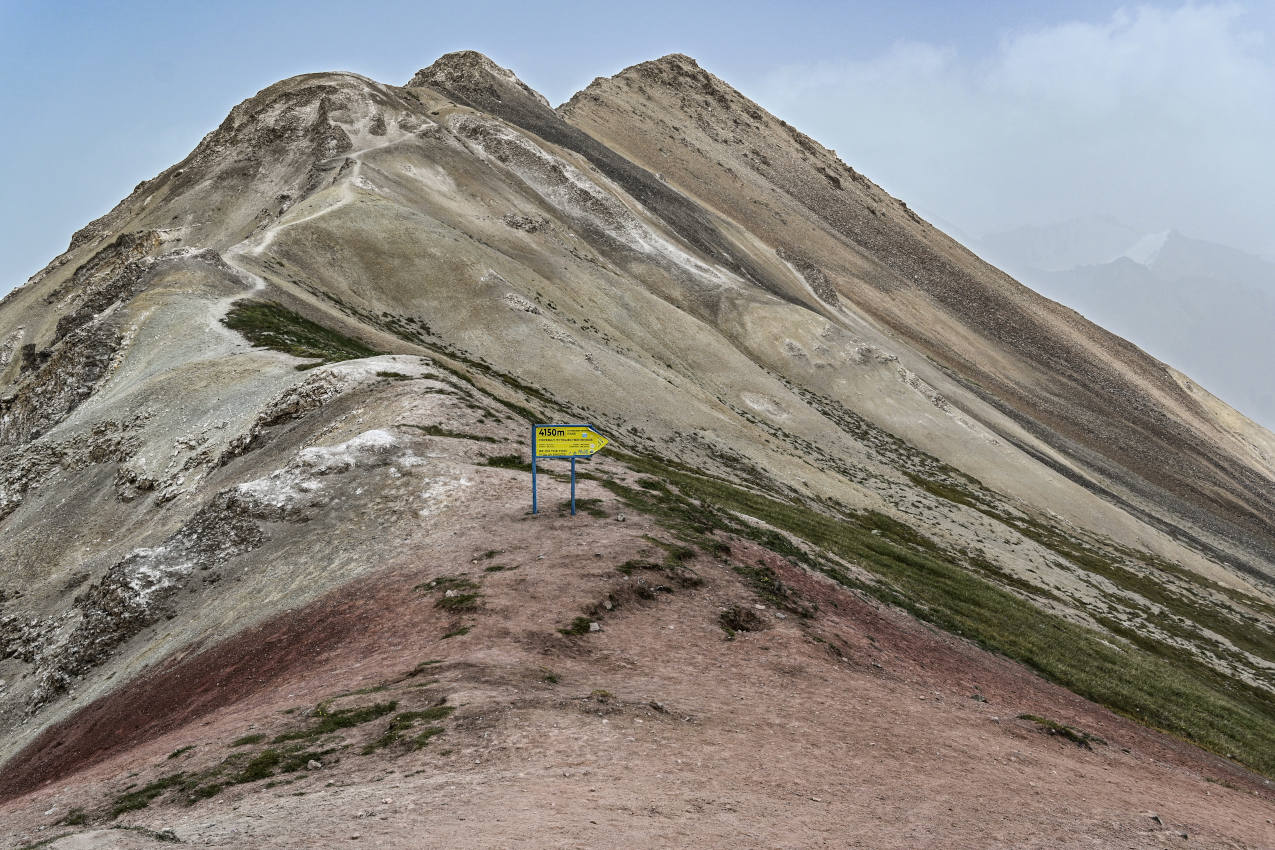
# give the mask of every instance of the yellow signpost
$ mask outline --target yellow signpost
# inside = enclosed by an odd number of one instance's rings
[[[571,462],[571,514],[575,516],[575,463],[578,458],[587,458],[607,445],[609,440],[594,430],[589,424],[537,424],[532,427],[532,442],[531,463],[533,496],[532,503],[532,514],[538,513],[537,494],[537,477],[536,462],[538,458],[568,458]]]
[[[535,428],[535,454],[539,457],[571,457],[590,456],[606,446],[609,442],[605,437],[593,430],[591,426],[572,426],[542,425]]]

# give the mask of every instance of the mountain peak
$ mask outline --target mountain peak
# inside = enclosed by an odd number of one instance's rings
[[[544,106],[549,107],[547,99],[518,78],[512,70],[502,67],[482,53],[472,50],[463,50],[445,54],[428,67],[417,72],[407,83],[407,88],[425,86],[432,87],[463,96],[467,92],[478,90],[501,100],[501,91],[514,92],[523,96],[529,96]]]

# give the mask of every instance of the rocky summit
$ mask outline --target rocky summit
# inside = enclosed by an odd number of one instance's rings
[[[189,154],[74,235],[66,252],[0,302],[0,845],[16,847],[330,847],[354,840],[386,847],[1258,847],[1275,845],[1275,438],[1184,375],[989,266],[828,150],[681,54],[601,77],[558,108],[484,55],[448,54],[399,87],[348,73],[313,73],[278,82],[241,104]],[[611,443],[577,470],[576,515],[565,460],[538,461],[539,514],[530,513],[532,424],[589,423]]]

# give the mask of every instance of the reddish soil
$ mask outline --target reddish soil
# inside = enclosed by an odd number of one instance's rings
[[[768,562],[820,613],[810,620],[756,608],[768,627],[727,640],[717,618],[725,606],[761,604],[727,563],[702,555],[692,564],[705,583],[641,600],[614,567],[632,557],[662,555],[643,535],[661,533],[638,517],[624,522],[546,515],[532,521],[508,495],[427,554],[410,554],[377,575],[215,647],[188,654],[84,710],[32,746],[3,776],[0,840],[6,847],[72,832],[47,847],[147,846],[145,834],[109,829],[121,825],[170,830],[195,846],[310,848],[351,842],[378,847],[1220,847],[1275,847],[1275,798],[1265,781],[1232,764],[1109,713],[1009,662],[844,591],[747,544],[733,543],[734,562]],[[456,709],[443,734],[418,751],[357,752],[385,723],[342,731],[350,745],[338,762],[295,774],[287,785],[241,784],[191,806],[163,799],[111,822],[101,811],[127,784],[218,763],[245,729],[273,736],[298,716],[284,713],[345,691],[386,683],[386,696],[346,697],[344,704],[437,691]],[[448,615],[415,586],[427,578],[463,572],[482,583],[482,607],[473,614]],[[1021,712],[1041,715],[1105,738],[1089,751],[1016,718]],[[568,637],[557,630],[610,593],[622,604],[598,617],[601,631]],[[82,826],[57,827],[56,820],[78,805],[98,819]],[[420,662],[435,659],[432,684],[402,678]],[[489,561],[473,560],[494,542],[506,551]],[[195,749],[176,761],[167,757],[182,745]],[[463,622],[470,633],[443,638]]]

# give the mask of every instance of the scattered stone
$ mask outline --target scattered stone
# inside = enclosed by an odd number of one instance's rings
[[[597,632],[601,630],[600,624],[595,621],[591,621],[589,624],[589,632]]]
[[[320,769],[324,766],[320,761],[313,759],[308,761],[306,766],[308,770],[316,770]]]

